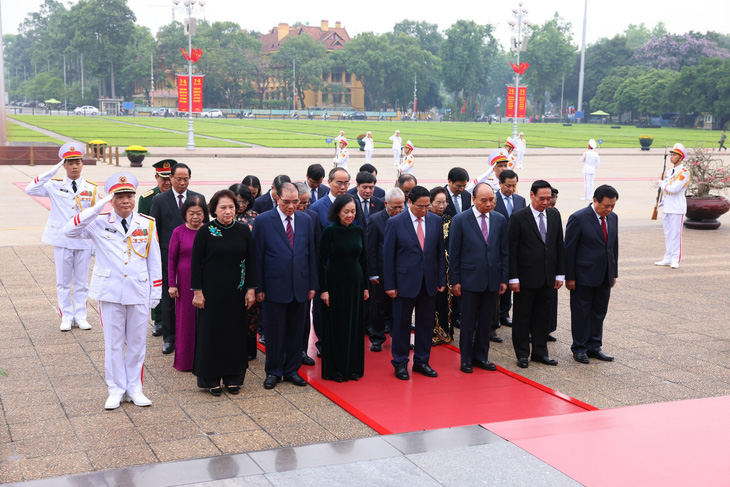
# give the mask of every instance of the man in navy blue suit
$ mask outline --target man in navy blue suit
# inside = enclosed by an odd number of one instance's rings
[[[469,181],[469,174],[464,168],[458,167],[453,167],[448,174],[448,184],[444,186],[447,191],[447,206],[443,213],[453,216],[467,209],[471,206],[471,193],[465,189]]]
[[[321,164],[317,163],[309,166],[306,173],[306,184],[309,195],[309,200],[311,205],[327,194],[331,189],[327,186],[322,184],[325,174],[324,168]]]
[[[330,192],[309,207],[313,211],[317,212],[320,218],[320,222],[322,229],[334,223],[327,218],[329,210],[336,197],[347,192],[350,181],[350,176],[346,169],[336,167],[330,170],[328,177]]]
[[[274,178],[270,189],[266,194],[259,197],[254,201],[253,210],[254,211],[260,214],[264,212],[272,209],[276,206],[277,194],[282,183],[291,181],[290,177],[286,175],[279,175]]]
[[[356,187],[347,192],[354,196],[357,209],[357,215],[356,219],[353,223],[357,224],[365,230],[367,227],[367,223],[371,214],[381,211],[384,207],[384,203],[382,199],[374,196],[374,190],[377,179],[373,174],[365,171],[361,171],[356,176]]]
[[[603,323],[606,315],[611,289],[614,285],[618,276],[618,217],[613,211],[618,198],[616,189],[608,185],[601,185],[595,190],[592,203],[587,207],[574,213],[569,217],[565,234],[566,264],[566,286],[570,291],[571,325],[573,341],[571,348],[576,362],[589,363],[589,357],[604,361],[612,361],[614,357],[604,353],[602,347]]]
[[[488,356],[492,318],[497,301],[497,296],[504,293],[508,286],[509,263],[508,256],[508,221],[500,214],[492,211],[495,206],[495,195],[490,186],[484,182],[475,186],[473,193],[473,205],[470,211],[461,212],[452,219],[449,237],[449,280],[454,295],[461,296],[461,310],[462,316],[460,338],[461,372],[472,373],[472,365],[490,371],[496,370],[496,366],[489,361]]]
[[[306,386],[306,381],[297,373],[301,365],[302,337],[306,303],[313,298],[318,285],[316,255],[311,218],[305,213],[296,211],[299,201],[299,192],[294,184],[284,182],[278,191],[279,198],[276,209],[260,215],[255,219],[253,235],[257,271],[261,281],[256,294],[257,301],[263,303],[263,325],[266,338],[265,389],[273,389],[281,378],[298,386]]]
[[[370,173],[374,175],[376,179],[375,183],[377,183],[377,169],[372,164],[366,163],[359,168],[358,172],[366,172]],[[375,186],[373,190],[373,195],[378,198],[382,200],[385,198],[385,192],[381,187]],[[356,188],[354,188],[350,190],[349,189],[348,193],[354,196],[356,193]]]
[[[395,368],[395,376],[402,380],[409,380],[408,368],[410,345],[410,325],[412,313],[415,307],[415,346],[413,371],[429,377],[438,377],[437,373],[429,364],[437,292],[444,290],[446,285],[446,267],[442,219],[429,211],[430,203],[430,192],[422,186],[414,186],[409,192],[410,205],[407,211],[390,218],[386,226],[383,248],[383,277],[385,293],[393,299],[392,362]]]

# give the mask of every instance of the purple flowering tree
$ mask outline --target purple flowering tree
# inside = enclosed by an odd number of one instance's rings
[[[726,59],[730,58],[730,52],[726,49],[720,47],[714,42],[707,39],[701,34],[691,32],[681,35],[669,34],[661,38],[653,37],[643,46],[635,51],[631,61],[634,66],[662,69],[679,70],[683,67],[696,65],[702,57]]]

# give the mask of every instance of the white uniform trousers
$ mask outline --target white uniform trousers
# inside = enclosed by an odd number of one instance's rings
[[[519,169],[523,169],[523,162],[524,152],[522,152],[516,151],[517,160],[516,163],[516,168]]]
[[[108,387],[109,395],[129,394],[142,392],[142,377],[146,348],[146,335],[148,324],[148,317],[150,309],[148,305],[124,305],[100,300],[99,305],[101,323],[103,328],[105,347],[105,376]]]
[[[393,151],[394,163],[395,165],[399,165],[400,164],[401,154],[402,149],[395,149],[394,147]]]
[[[586,200],[592,200],[594,192],[594,174],[584,173],[584,191],[585,189],[584,198]]]
[[[370,164],[371,162],[372,154],[373,150],[365,150],[365,160],[367,164]]]
[[[62,317],[69,317],[79,320],[86,320],[87,316],[88,280],[91,249],[70,249],[54,246],[54,256],[56,271],[56,285],[58,304]],[[72,283],[73,285],[73,297],[72,294]]]
[[[663,213],[663,228],[665,236],[665,240],[666,252],[663,259],[672,262],[681,262],[682,252],[682,231],[684,214],[667,213]]]

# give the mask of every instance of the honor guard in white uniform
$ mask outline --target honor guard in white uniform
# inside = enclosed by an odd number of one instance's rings
[[[662,260],[654,263],[659,266],[669,266],[673,269],[678,268],[681,261],[681,256],[683,219],[687,209],[685,192],[690,180],[690,174],[688,170],[682,163],[686,156],[686,148],[680,143],[676,143],[670,153],[673,166],[672,170],[667,172],[665,179],[659,182],[659,186],[662,191],[662,199],[661,203],[663,214],[663,228],[665,236],[665,243],[666,251]]]
[[[526,152],[526,142],[524,138],[524,133],[520,132],[518,135],[518,139],[514,141],[515,143],[516,165],[516,169],[523,169],[523,158]]]
[[[402,159],[396,168],[397,170],[397,177],[399,177],[403,174],[413,174],[415,163],[415,159],[413,155],[414,147],[411,141],[408,140],[403,151],[404,155]]]
[[[392,146],[394,161],[394,165],[397,167],[400,163],[402,148],[402,140],[399,130],[396,130],[394,134],[388,138],[393,142]]]
[[[348,142],[346,138],[342,136],[339,141],[339,150],[337,155],[334,159],[334,166],[343,168],[348,171],[349,152],[347,148]]]
[[[580,200],[587,200],[591,201],[593,199],[594,187],[594,178],[596,169],[600,164],[600,159],[595,149],[597,146],[595,139],[590,139],[588,142],[588,150],[584,152],[580,160],[583,164],[582,172],[584,176],[584,195]]]
[[[162,277],[160,247],[154,218],[134,212],[137,179],[131,173],[116,173],[106,181],[105,189],[110,196],[77,215],[67,223],[64,229],[65,235],[72,238],[91,238],[96,246],[96,258],[90,286],[90,296],[98,302],[105,343],[105,373],[109,396],[105,405],[106,410],[118,408],[122,400],[132,401],[139,406],[148,406],[152,403],[142,392],[142,377],[146,348],[146,334],[150,309],[157,305],[161,297]],[[106,202],[111,202],[112,208],[110,212],[102,213]]]
[[[66,237],[63,233],[63,228],[66,223],[81,211],[94,205],[97,198],[97,184],[86,180],[81,175],[83,164],[81,148],[80,144],[73,142],[62,145],[59,151],[60,162],[51,169],[33,180],[26,188],[26,193],[32,196],[50,198],[51,206],[50,214],[43,234],[42,241],[53,246],[56,271],[56,285],[58,305],[62,318],[60,330],[70,331],[74,323],[81,329],[87,330],[91,328],[87,320],[88,273],[93,246],[91,239],[73,240]],[[52,178],[63,166],[66,174],[63,178]]]
[[[514,170],[516,166],[516,161],[515,156],[516,152],[514,152],[516,147],[519,144],[510,137],[508,137],[505,143],[504,148],[507,154],[508,161],[508,165],[507,169]]]
[[[336,145],[339,146],[340,141],[344,138],[345,138],[345,131],[343,130],[341,130],[338,135],[334,139]]]
[[[489,155],[489,162],[490,166],[487,172],[472,180],[468,184],[466,188],[467,191],[471,192],[478,183],[488,183],[496,193],[499,189],[499,175],[504,170],[509,168],[509,155],[505,149],[497,149]]]
[[[368,131],[365,138],[363,140],[364,144],[365,158],[366,165],[371,163],[372,154],[374,149],[374,141],[372,135],[370,131]]]

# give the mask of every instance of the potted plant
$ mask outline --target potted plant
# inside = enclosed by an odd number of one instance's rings
[[[717,229],[721,225],[717,218],[730,210],[730,201],[719,194],[720,190],[730,187],[730,168],[724,163],[722,159],[713,157],[713,153],[709,149],[702,147],[695,147],[683,163],[690,173],[690,181],[686,191],[687,199],[687,219],[684,223],[685,227],[695,229]]]
[[[359,149],[360,151],[364,151],[365,149],[365,143],[363,139],[366,137],[366,134],[361,134],[357,136],[357,141],[359,145]]]
[[[104,140],[96,139],[88,142],[93,157],[98,160],[104,157],[104,152],[108,144]]]
[[[652,145],[654,139],[655,138],[649,135],[641,135],[639,138],[641,149],[646,151],[650,150],[650,146]]]
[[[124,153],[130,162],[130,167],[142,167],[142,161],[144,160],[145,156],[149,154],[149,152],[145,147],[138,145],[133,145],[126,147]]]

